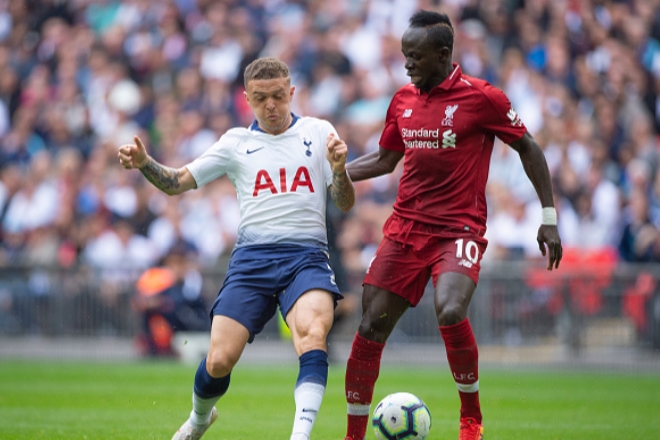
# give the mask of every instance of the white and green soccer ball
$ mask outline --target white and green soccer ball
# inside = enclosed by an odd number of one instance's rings
[[[374,411],[372,418],[372,424],[376,437],[380,440],[422,440],[426,439],[429,433],[431,425],[431,420],[430,411],[423,401],[413,394],[404,392],[399,392],[387,396],[379,402]]]

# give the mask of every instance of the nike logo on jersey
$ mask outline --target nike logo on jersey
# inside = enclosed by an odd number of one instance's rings
[[[265,147],[262,146],[262,147],[254,149],[254,150],[247,149],[246,152],[248,155],[256,152],[265,148]]]
[[[403,118],[407,118],[411,117],[412,113],[412,109],[405,109],[402,116]]]

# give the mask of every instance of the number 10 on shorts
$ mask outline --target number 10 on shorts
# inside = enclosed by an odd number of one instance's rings
[[[479,256],[479,250],[478,246],[474,241],[470,240],[466,241],[462,238],[455,241],[456,247],[456,255],[457,259],[461,260],[458,264],[463,265],[470,267],[478,262]]]

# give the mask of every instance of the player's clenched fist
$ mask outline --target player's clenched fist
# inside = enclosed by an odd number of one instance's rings
[[[118,157],[122,166],[127,169],[140,168],[144,167],[147,163],[148,157],[145,146],[137,135],[134,138],[135,144],[127,144],[120,146],[118,153]]]
[[[345,142],[331,133],[328,135],[326,145],[326,157],[330,164],[333,171],[341,173],[345,171],[345,166],[348,152],[348,148]]]

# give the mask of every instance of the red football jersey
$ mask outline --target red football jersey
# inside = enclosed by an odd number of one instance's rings
[[[404,167],[393,212],[401,218],[440,228],[430,228],[435,231],[468,231],[483,236],[485,232],[487,211],[485,192],[494,140],[496,136],[508,144],[519,139],[526,133],[526,128],[512,108],[509,100],[501,90],[480,79],[463,75],[459,65],[455,64],[453,72],[427,95],[411,84],[402,87],[393,97],[387,112],[385,127],[380,139],[380,147],[404,153]],[[401,235],[398,222],[387,222],[384,233],[394,239]]]

